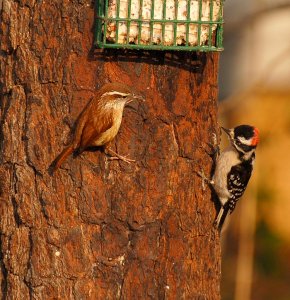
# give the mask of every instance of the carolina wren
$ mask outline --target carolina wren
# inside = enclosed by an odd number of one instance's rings
[[[140,99],[144,100],[143,98],[134,94],[132,88],[124,84],[118,83],[108,83],[101,88],[83,111],[78,119],[73,139],[69,146],[62,151],[52,164],[49,171],[52,173],[57,170],[67,157],[74,152],[77,154],[81,154],[86,148],[94,146],[104,146],[112,140],[114,139],[118,132],[121,124],[123,112],[125,105],[136,99]],[[120,159],[129,163],[130,162],[134,161],[120,155],[107,147],[107,150],[116,156],[111,159]]]

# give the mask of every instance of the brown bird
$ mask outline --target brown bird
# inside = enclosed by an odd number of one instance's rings
[[[140,99],[144,100],[142,97],[135,95],[132,88],[124,84],[118,83],[107,83],[97,93],[93,99],[89,102],[87,106],[81,114],[77,122],[74,136],[72,141],[69,146],[62,151],[49,168],[51,173],[57,170],[68,156],[74,152],[76,155],[80,154],[89,147],[96,146],[104,146],[112,140],[114,139],[118,132],[121,124],[123,112],[125,105],[136,99]],[[120,159],[129,163],[135,161],[120,155],[108,147],[104,149],[107,150],[115,156],[110,159]]]

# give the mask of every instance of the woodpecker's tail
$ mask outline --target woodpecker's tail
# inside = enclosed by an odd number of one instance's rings
[[[51,176],[55,171],[56,171],[67,158],[74,150],[73,145],[70,145],[62,151],[54,161],[53,161],[48,170]]]
[[[228,214],[229,209],[226,207],[221,207],[217,216],[214,222],[214,225],[220,232],[222,228],[225,220]]]

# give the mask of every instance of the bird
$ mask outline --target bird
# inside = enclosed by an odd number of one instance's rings
[[[132,87],[122,83],[113,82],[105,84],[99,89],[78,118],[73,138],[71,142],[58,156],[48,169],[51,174],[55,172],[67,158],[71,154],[79,155],[89,147],[99,146],[103,146],[109,153],[114,155],[111,159],[120,159],[128,163],[135,161],[120,155],[108,147],[105,146],[115,138],[119,130],[121,123],[125,105],[135,100],[146,100],[141,96],[137,95]]]
[[[218,197],[221,206],[217,216],[214,222],[214,226],[218,229],[221,230],[225,220],[229,213],[231,214],[234,210],[238,201],[242,196],[246,188],[251,177],[255,158],[256,148],[259,142],[259,129],[250,125],[239,125],[233,128],[229,129],[222,127],[220,128],[227,134],[230,144],[216,159],[214,172],[211,180],[208,180],[203,173],[198,175],[203,177],[211,186]]]

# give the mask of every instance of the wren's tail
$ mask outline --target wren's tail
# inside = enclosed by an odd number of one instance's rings
[[[61,152],[58,156],[52,163],[49,168],[48,171],[50,175],[54,175],[53,174],[61,165],[67,158],[70,154],[72,154],[74,150],[73,145],[70,145]]]

